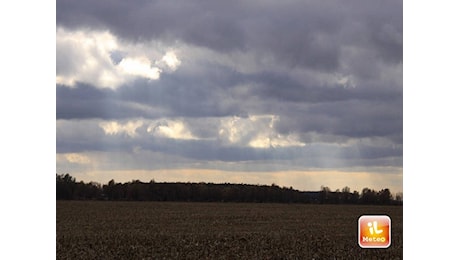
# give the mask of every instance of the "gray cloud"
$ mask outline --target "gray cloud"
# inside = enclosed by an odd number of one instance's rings
[[[339,66],[342,47],[353,46],[364,47],[371,50],[380,58],[399,63],[402,59],[402,1],[375,1],[363,3],[362,1],[328,1],[328,3],[309,1],[293,1],[289,3],[264,1],[263,3],[242,1],[201,1],[197,2],[183,1],[137,1],[135,5],[121,1],[71,1],[59,0],[57,4],[57,24],[71,28],[83,27],[106,28],[126,39],[133,41],[159,39],[170,42],[177,40],[218,51],[230,52],[235,50],[248,51],[256,51],[263,55],[270,55],[290,66],[304,66],[321,70],[335,70]]]
[[[189,162],[192,166],[194,161],[209,162],[278,162],[284,170],[293,167],[328,168],[335,167],[384,166],[402,167],[402,145],[396,145],[385,139],[336,143],[311,143],[302,147],[287,147],[264,149],[250,147],[237,143],[223,143],[218,134],[219,130],[216,122],[220,119],[214,118],[203,122],[198,118],[194,123],[193,135],[198,128],[207,129],[206,139],[175,139],[153,135],[148,131],[149,121],[143,121],[131,136],[128,132],[104,133],[99,120],[57,120],[57,153],[99,152],[130,153],[135,150],[142,150],[163,155],[169,158],[174,158]],[[167,166],[170,162],[155,161],[158,168],[162,165]],[[122,125],[130,121],[121,121]],[[156,158],[146,158],[151,161]]]
[[[133,154],[134,150],[142,152],[133,163],[147,168],[151,160],[157,165],[172,165],[176,160],[189,167],[196,165],[216,165],[239,162],[245,170],[274,168],[283,169],[368,167],[402,167],[403,116],[402,111],[402,1],[290,1],[286,3],[278,1],[139,1],[135,3],[124,1],[79,1],[57,0],[57,26],[70,32],[79,30],[94,31],[108,30],[121,46],[106,49],[112,52],[105,53],[94,45],[97,55],[92,55],[92,49],[85,50],[88,57],[106,59],[98,66],[116,75],[123,58],[141,56],[149,60],[151,67],[159,68],[159,78],[154,80],[130,75],[129,81],[119,75],[117,87],[97,86],[98,82],[111,82],[100,79],[98,70],[93,71],[96,75],[86,82],[77,81],[73,87],[56,84],[57,153],[101,152]],[[83,66],[82,57],[67,43],[57,50],[57,74],[71,77],[73,72]],[[99,124],[112,122],[119,128],[137,120],[144,123],[132,131],[105,133]],[[175,68],[167,67],[161,58],[169,49],[176,53],[181,63]],[[147,130],[154,123],[170,132],[161,137]],[[164,120],[164,126],[155,120]],[[174,127],[171,122],[181,122]],[[236,123],[229,123],[234,118]]]

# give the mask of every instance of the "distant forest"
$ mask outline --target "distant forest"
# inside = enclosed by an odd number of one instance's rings
[[[393,195],[388,188],[377,191],[365,187],[361,192],[355,191],[351,192],[349,187],[345,187],[341,190],[331,191],[328,187],[322,186],[320,191],[300,191],[289,187],[280,187],[276,184],[268,185],[235,184],[225,183],[221,184],[207,183],[172,183],[149,181],[151,182],[143,182],[136,180],[124,183],[118,183],[113,180],[104,185],[94,182],[84,183],[83,181],[77,182],[75,178],[68,174],[56,174],[56,200],[98,200],[121,201],[168,201],[211,202],[246,202],[269,203],[304,203],[327,204],[363,204],[386,205],[402,205],[402,194]]]

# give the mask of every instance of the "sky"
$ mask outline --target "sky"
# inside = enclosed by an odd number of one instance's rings
[[[347,186],[359,192],[366,187],[378,190],[388,187],[394,193],[403,191],[403,10],[402,1],[201,1],[120,1],[77,1],[57,0],[56,5],[56,173],[69,173],[78,180],[106,183],[112,179],[118,182],[137,180],[231,183],[272,184],[303,190],[319,190],[322,185],[335,190]]]

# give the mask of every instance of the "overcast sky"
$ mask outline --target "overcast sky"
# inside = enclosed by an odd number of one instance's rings
[[[393,192],[402,191],[403,155],[403,1],[174,1],[121,1],[57,0],[56,6],[56,173],[69,173],[79,180],[105,183],[112,179],[121,182],[137,179],[145,181],[190,181],[276,184],[303,190],[319,190],[322,184],[336,190],[346,186],[359,191],[365,187],[379,189],[388,187]]]

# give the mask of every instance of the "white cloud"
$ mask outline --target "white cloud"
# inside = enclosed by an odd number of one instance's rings
[[[159,79],[161,70],[159,68],[151,66],[151,62],[145,57],[141,57],[139,58],[126,58],[122,59],[118,66],[122,73],[131,74],[129,75],[139,76],[150,79]]]
[[[224,141],[230,144],[234,144],[256,148],[271,148],[282,147],[305,146],[305,143],[299,141],[295,135],[284,135],[277,133],[274,127],[275,123],[279,120],[279,116],[271,115],[253,115],[246,118],[234,116],[235,117],[221,119],[221,124],[219,130],[219,138]]]
[[[88,83],[100,87],[110,87],[114,88],[123,83],[124,79],[118,72],[111,60],[110,53],[119,47],[116,38],[108,32],[77,31],[73,32],[58,28],[56,35],[56,46],[57,56],[56,71],[56,83],[70,86],[74,86],[77,81]]]
[[[224,140],[229,142],[230,143],[235,143],[240,142],[240,141],[244,135],[247,135],[247,132],[244,132],[249,130],[249,127],[245,127],[247,121],[237,116],[233,116],[235,117],[221,119],[221,125],[219,131],[219,136]]]
[[[194,140],[199,138],[194,136],[184,123],[179,120],[163,119],[161,120],[153,121],[147,129],[147,132],[159,137],[164,137],[174,139]]]
[[[355,88],[356,86],[356,84],[353,78],[353,76],[349,75],[335,75],[336,79],[336,84],[337,84],[345,88],[352,87],[350,88]]]
[[[72,163],[83,164],[89,164],[91,161],[89,157],[83,154],[75,153],[65,153],[67,154],[63,154],[64,159],[68,162]]]
[[[169,51],[163,56],[162,61],[165,62],[168,67],[173,71],[177,69],[177,68],[181,63],[181,62],[177,57],[175,53],[171,51]]]
[[[85,30],[71,31],[62,28],[58,28],[56,34],[56,50],[57,54],[56,71],[56,83],[72,87],[78,82],[87,83],[102,88],[110,88],[115,89],[124,84],[126,84],[139,77],[154,80],[158,80],[162,71],[161,67],[168,68],[172,71],[176,70],[181,63],[175,52],[169,51],[161,55],[163,47],[159,44],[154,42],[131,44],[119,41],[116,36],[107,31],[89,31]],[[118,62],[114,62],[111,55],[115,53],[123,54],[122,57],[118,57]]]
[[[273,147],[271,148],[282,147],[305,146],[306,144],[301,142],[297,140],[297,138],[291,135],[287,135],[275,134],[269,132],[265,132],[259,135],[258,135],[250,141],[249,146],[256,148],[268,148]]]
[[[99,125],[104,131],[106,135],[114,135],[124,133],[129,136],[133,137],[137,136],[136,130],[143,125],[143,122],[139,120],[135,121],[129,121],[125,124],[119,123],[115,121],[108,121],[100,122]]]

